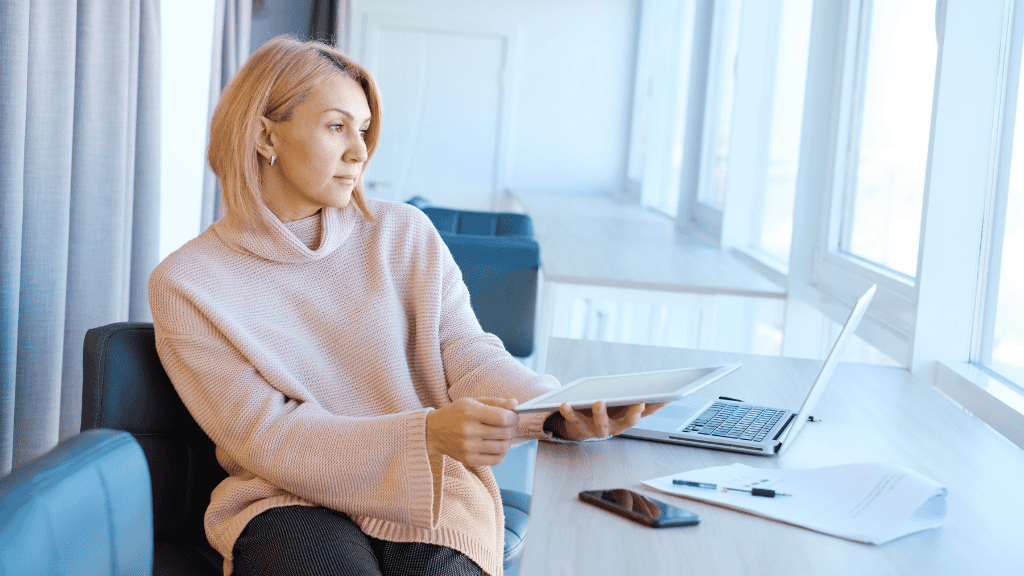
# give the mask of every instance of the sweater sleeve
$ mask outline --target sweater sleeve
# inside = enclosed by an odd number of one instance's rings
[[[470,296],[462,277],[461,272],[443,241],[437,236],[442,268],[440,319],[440,338],[442,359],[449,384],[449,395],[452,400],[467,397],[515,398],[521,403],[547,392],[559,386],[558,380],[548,375],[539,375],[526,367],[507,352],[498,337],[482,330],[470,304]],[[551,413],[520,414],[518,432],[520,439],[537,438],[550,438],[551,434],[543,431],[543,422]]]
[[[232,476],[255,477],[310,502],[350,514],[378,518],[407,525],[437,527],[434,486],[425,441],[425,419],[429,409],[372,417],[348,417],[329,413],[302,386],[289,384],[288,376],[270,373],[274,368],[256,365],[252,358],[259,356],[259,350],[241,350],[208,318],[188,298],[154,275],[149,288],[159,356],[172,382],[188,410],[218,448],[218,460]]]

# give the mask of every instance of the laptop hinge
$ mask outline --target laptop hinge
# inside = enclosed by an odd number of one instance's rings
[[[795,417],[797,413],[792,413],[789,418],[773,439],[773,441],[778,440],[782,434],[788,427]]]

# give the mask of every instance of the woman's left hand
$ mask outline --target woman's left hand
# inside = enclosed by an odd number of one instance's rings
[[[570,440],[579,441],[591,438],[604,438],[619,434],[638,423],[642,417],[652,414],[668,403],[637,404],[607,408],[605,401],[597,401],[591,409],[575,410],[567,403],[563,403],[554,417],[553,427],[558,436]]]

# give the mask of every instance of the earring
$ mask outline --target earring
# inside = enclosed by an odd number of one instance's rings
[[[271,159],[270,160],[270,165],[273,166],[276,159],[276,155],[272,155]]]

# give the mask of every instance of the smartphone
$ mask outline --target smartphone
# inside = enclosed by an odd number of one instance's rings
[[[580,500],[596,505],[650,527],[660,528],[665,527],[685,526],[698,524],[700,520],[699,516],[688,511],[654,500],[634,491],[625,489],[613,489],[611,490],[593,490],[583,491],[579,493]]]

